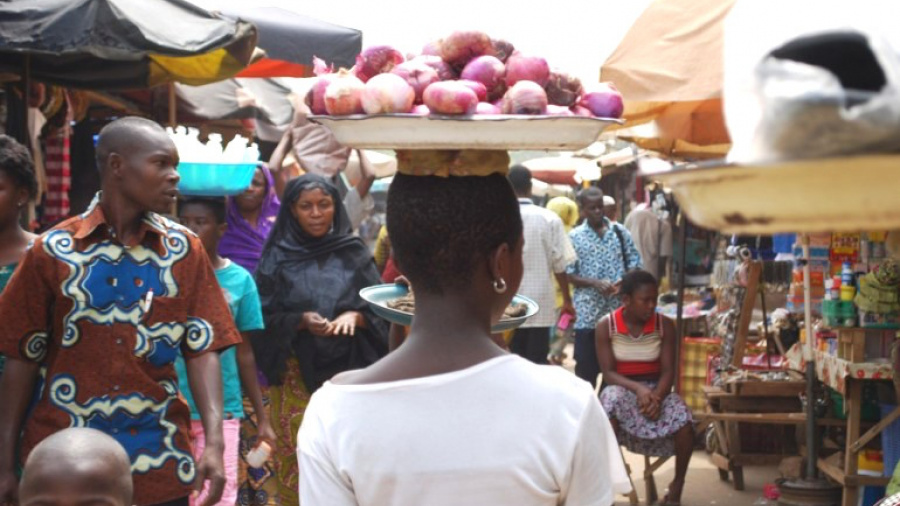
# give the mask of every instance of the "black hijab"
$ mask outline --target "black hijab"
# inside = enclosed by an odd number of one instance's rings
[[[281,384],[287,361],[293,355],[299,362],[304,382],[311,393],[337,373],[370,365],[387,353],[387,323],[375,315],[359,295],[360,289],[380,283],[380,278],[371,253],[362,240],[352,234],[351,225],[337,188],[320,175],[308,174],[290,181],[285,189],[282,205],[256,271],[256,275],[266,328],[263,336],[252,341],[258,365],[271,384]],[[323,189],[333,198],[335,210],[331,232],[316,239],[305,232],[290,211],[304,190]],[[333,319],[347,311],[359,311],[366,319],[366,328],[357,328],[355,337],[317,337],[306,331],[296,331],[304,312],[315,312],[328,319]]]

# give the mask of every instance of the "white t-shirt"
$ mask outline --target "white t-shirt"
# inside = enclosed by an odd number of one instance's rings
[[[366,385],[345,385],[328,382],[314,394],[306,410],[298,439],[301,506],[440,506],[444,505],[585,506],[609,506],[616,495],[631,490],[612,428],[591,386],[558,366],[540,366],[514,355],[505,355],[459,371],[414,379]]]

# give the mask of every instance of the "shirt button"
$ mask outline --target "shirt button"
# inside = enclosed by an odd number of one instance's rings
[[[114,434],[118,434],[119,433],[119,429],[117,428],[112,428],[111,432]]]
[[[118,385],[114,385],[113,388],[114,391],[118,391],[120,390],[120,386]]]
[[[116,343],[117,345],[121,345],[123,341],[122,340],[121,338],[117,339],[116,338]]]

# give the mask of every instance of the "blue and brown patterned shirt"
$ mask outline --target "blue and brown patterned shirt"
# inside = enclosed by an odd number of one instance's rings
[[[155,214],[147,214],[143,220],[137,244],[125,246],[117,240],[96,200],[83,215],[67,220],[34,241],[0,297],[0,352],[9,358],[34,362],[43,365],[37,390],[38,400],[24,428],[23,460],[39,441],[68,426],[97,428],[118,440],[131,456],[135,505],[158,504],[190,495],[195,469],[189,437],[189,410],[179,392],[174,362],[179,349],[187,359],[241,342],[207,256],[198,238],[185,228]],[[147,309],[147,293],[152,289],[154,295]]]
[[[620,281],[628,271],[642,267],[642,259],[627,229],[621,225],[605,219],[606,225],[605,233],[601,236],[586,222],[570,231],[570,237],[578,259],[567,268],[567,273],[581,277],[616,282]],[[573,300],[577,316],[575,330],[594,329],[601,318],[618,308],[622,302],[618,296],[607,297],[594,288],[575,287]],[[611,227],[615,227],[619,230],[624,241],[627,260],[622,258],[622,246],[617,235]]]

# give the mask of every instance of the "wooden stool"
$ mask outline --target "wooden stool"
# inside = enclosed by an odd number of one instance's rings
[[[644,455],[644,464],[643,477],[645,484],[645,498],[646,504],[650,505],[659,501],[658,493],[655,481],[654,474],[657,471],[668,461],[670,457],[657,457],[654,461],[651,457]],[[620,450],[632,490],[627,494],[630,504],[634,506],[638,504],[639,500],[633,481],[630,465],[625,462],[624,453],[620,446]]]

